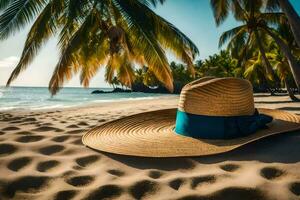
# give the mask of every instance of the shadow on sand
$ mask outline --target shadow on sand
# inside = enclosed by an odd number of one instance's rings
[[[148,158],[129,156],[119,155],[108,153],[101,152],[108,157],[123,163],[129,166],[140,169],[152,169],[167,170],[190,169],[194,167],[196,163],[209,164],[217,163],[225,161],[258,161],[266,163],[278,162],[279,163],[295,163],[300,161],[300,131],[295,132],[284,133],[268,137],[245,145],[229,152],[224,153],[215,155],[198,157],[172,158]]]

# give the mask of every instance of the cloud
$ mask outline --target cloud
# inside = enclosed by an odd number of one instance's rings
[[[15,56],[11,56],[6,58],[0,59],[0,68],[8,68],[13,67],[18,63],[19,59],[19,58]]]

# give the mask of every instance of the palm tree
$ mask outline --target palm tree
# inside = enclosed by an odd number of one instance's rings
[[[277,49],[272,51],[274,51],[274,53],[270,53],[269,52],[268,57],[270,57],[272,62],[274,63],[274,67],[277,74],[277,75],[282,83],[283,83],[287,90],[287,92],[292,101],[299,101],[299,99],[295,96],[293,91],[291,90],[291,86],[289,80],[288,80],[291,73],[289,68],[288,66],[288,62],[285,56]]]
[[[54,96],[62,86],[65,81],[70,79],[74,74],[80,72],[81,83],[87,87],[91,78],[96,74],[100,67],[106,66],[105,78],[110,84],[113,78],[116,74],[123,85],[130,87],[134,79],[134,64],[144,65],[148,66],[158,79],[172,92],[173,86],[172,75],[166,55],[164,50],[169,50],[189,66],[190,71],[193,71],[193,59],[198,52],[197,48],[192,41],[173,25],[161,17],[155,14],[150,8],[158,3],[162,3],[166,0],[51,0],[0,0],[0,39],[5,39],[21,29],[26,25],[35,20],[28,34],[20,61],[12,73],[6,85],[8,85],[29,65],[40,50],[44,43],[48,41],[50,37],[59,36],[58,44],[60,51],[60,57],[49,84],[49,89]]]
[[[268,89],[271,93],[272,96],[274,94],[272,90],[270,88],[268,82],[270,82],[271,81],[269,76],[267,74],[264,67],[262,54],[259,52],[251,58],[246,61],[245,64],[245,70],[243,74],[243,76],[247,79],[252,82],[253,85],[258,85]]]
[[[224,45],[230,39],[229,45],[228,43],[229,48],[235,49],[239,54],[240,57],[239,60],[244,57],[246,52],[249,48],[250,43],[256,40],[256,44],[259,49],[265,65],[267,68],[268,74],[271,74],[274,78],[274,74],[271,66],[266,56],[262,38],[265,33],[271,36],[281,49],[281,50],[287,58],[289,63],[290,68],[298,88],[300,88],[300,66],[297,62],[290,49],[284,40],[280,37],[278,32],[274,29],[273,24],[280,24],[280,22],[284,21],[284,15],[281,13],[264,13],[260,11],[263,5],[263,0],[242,0],[238,1],[230,0],[211,0],[211,4],[213,9],[216,23],[219,25],[225,20],[231,10],[233,12],[235,19],[243,23],[242,25],[225,32],[220,39],[220,46]]]
[[[300,47],[300,18],[296,11],[293,7],[289,0],[266,0],[267,4],[267,9],[271,10],[271,11],[275,10],[279,10],[280,7],[286,16],[288,20],[292,31],[296,41],[299,47]]]

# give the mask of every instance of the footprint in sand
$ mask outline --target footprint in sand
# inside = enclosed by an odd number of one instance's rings
[[[208,176],[204,176],[194,177],[192,178],[191,187],[193,189],[195,189],[198,185],[206,183],[214,183],[216,181],[216,177],[212,175],[206,175]]]
[[[289,187],[290,191],[297,196],[300,196],[300,182],[293,182],[295,183],[291,183]]]
[[[46,187],[49,179],[48,177],[38,176],[24,176],[26,177],[22,177],[11,182],[6,186],[4,190],[4,194],[9,197],[12,198],[16,195],[15,194],[17,191],[21,191],[27,193],[34,193],[39,192],[42,188]]]
[[[51,155],[62,151],[66,148],[64,146],[60,145],[52,145],[50,146],[44,147],[40,149],[39,150],[40,153],[46,155]]]
[[[28,157],[19,157],[21,158],[17,158],[8,163],[7,168],[8,168],[13,171],[18,171],[28,165],[32,160],[32,158]]]
[[[6,132],[0,131],[0,135],[4,135],[5,133]]]
[[[17,149],[18,148],[11,144],[0,144],[0,156],[3,156],[14,153]]]
[[[225,171],[229,172],[233,172],[240,168],[240,166],[235,164],[223,164],[225,165],[221,165],[220,168]]]
[[[22,136],[16,139],[17,142],[25,143],[36,142],[41,140],[44,139],[44,136],[36,135],[31,135],[27,136]]]
[[[108,170],[107,172],[112,175],[119,177],[123,176],[126,174],[124,172],[120,170],[112,169],[113,170]]]
[[[123,190],[122,188],[116,185],[105,185],[100,187],[94,191],[85,198],[85,200],[105,199],[110,199],[119,197],[122,194]]]
[[[88,166],[97,161],[100,159],[100,156],[96,155],[91,155],[89,156],[81,157],[76,159],[76,163],[81,166],[84,167]]]
[[[20,130],[20,128],[14,126],[10,126],[10,127],[3,128],[2,131],[11,131]]]
[[[54,168],[60,164],[60,162],[56,160],[48,160],[50,161],[46,161],[38,163],[36,169],[40,172],[46,172],[53,168]]]
[[[159,190],[159,186],[156,182],[147,180],[142,180],[137,182],[129,188],[129,191],[132,196],[136,199],[141,199],[145,196],[148,195],[153,194]]]
[[[74,198],[77,193],[77,191],[73,190],[63,190],[65,191],[61,191],[56,194],[54,198],[54,200],[69,200],[73,198]]]
[[[91,176],[77,176],[69,178],[66,182],[69,184],[74,186],[77,187],[85,186],[91,184],[94,180],[95,179]]]
[[[262,168],[260,172],[260,175],[264,178],[270,180],[276,179],[283,175],[284,175],[285,172],[281,170],[274,167],[264,167],[266,168]]]
[[[182,185],[185,183],[185,179],[181,178],[177,178],[172,180],[168,183],[169,186],[175,190],[179,190],[179,189],[181,186]]]

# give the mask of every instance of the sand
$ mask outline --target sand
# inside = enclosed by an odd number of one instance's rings
[[[267,138],[250,144],[230,152],[214,156],[183,158],[166,158],[162,159],[129,157],[94,151],[82,145],[81,138],[84,131],[108,121],[136,113],[164,108],[175,108],[177,103],[177,96],[157,99],[97,104],[86,107],[41,111],[18,111],[4,112],[0,114],[0,199],[28,199],[32,200],[55,199],[65,200],[71,199],[176,199],[227,200],[231,199],[248,200],[271,199],[278,200],[295,200],[300,198],[300,131]],[[300,103],[290,102],[287,96],[273,97],[266,95],[256,95],[255,99],[257,107],[277,108],[300,114]]]

